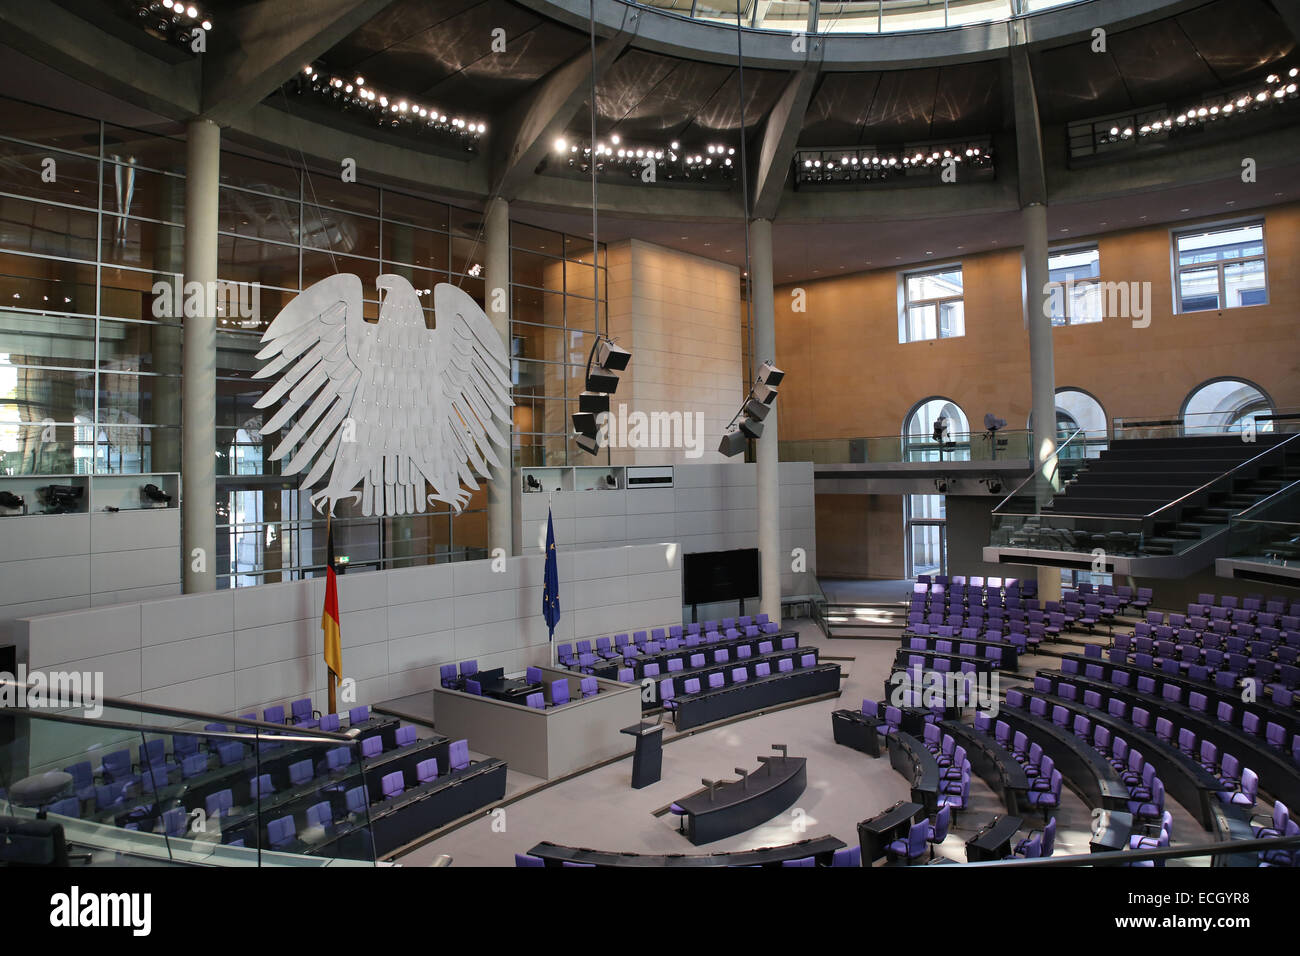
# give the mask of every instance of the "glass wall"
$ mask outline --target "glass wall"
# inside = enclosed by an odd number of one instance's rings
[[[179,471],[185,145],[181,128],[143,132],[0,98],[0,467],[8,474],[129,473]],[[283,433],[261,438],[260,427],[276,410],[254,407],[270,385],[255,379],[262,332],[294,295],[330,274],[352,272],[363,281],[366,319],[377,321],[381,304],[375,280],[385,272],[407,277],[427,304],[426,321],[433,328],[432,291],[438,282],[455,283],[484,306],[482,214],[393,189],[343,182],[337,177],[228,148],[222,152],[219,203],[216,415],[218,587],[241,586],[309,577],[325,568],[325,519],[271,457]],[[595,291],[606,292],[604,249],[598,277],[589,240],[516,224],[511,239],[512,357],[515,465],[570,464],[569,424],[596,329]],[[440,502],[420,516],[364,518],[357,502],[339,502],[333,520],[336,553],[354,570],[486,557],[486,490],[481,488],[458,517]]]
[[[514,465],[526,467],[608,463],[608,448],[596,459],[578,450],[571,440],[571,416],[577,409],[577,399],[585,387],[585,368],[598,332],[606,330],[607,270],[605,246],[600,246],[598,268],[594,269],[592,241],[518,223],[511,223],[511,371],[514,402]],[[598,287],[602,298],[598,328],[595,292]]]
[[[183,266],[184,144],[175,128],[147,131],[128,129],[0,98],[0,470],[9,475],[146,473],[179,470],[180,321],[153,308],[155,283],[171,283]]]

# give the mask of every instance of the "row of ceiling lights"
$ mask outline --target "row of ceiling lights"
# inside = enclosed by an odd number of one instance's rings
[[[372,114],[382,124],[427,129],[453,134],[473,145],[488,131],[484,122],[448,114],[435,107],[426,106],[398,95],[390,96],[367,84],[363,75],[350,80],[337,76],[323,74],[313,65],[309,64],[304,67],[302,76],[303,84],[322,97],[343,107],[362,109]]]
[[[796,177],[800,182],[820,182],[882,179],[920,169],[940,170],[950,162],[977,169],[990,167],[993,161],[992,152],[987,143],[923,147],[914,152],[883,154],[875,146],[852,150],[805,150],[796,152],[794,160]]]
[[[135,14],[146,30],[163,39],[181,46],[190,47],[195,27],[209,32],[213,26],[211,17],[193,3],[187,3],[180,0],[134,0]]]
[[[1271,74],[1265,79],[1266,87],[1251,93],[1241,93],[1193,108],[1144,123],[1135,130],[1133,125],[1111,125],[1107,137],[1112,141],[1133,139],[1134,135],[1145,137],[1165,133],[1178,128],[1187,128],[1231,117],[1296,98],[1300,93],[1296,80],[1300,75],[1300,68],[1291,68],[1286,76]]]
[[[594,151],[597,173],[607,170],[625,171],[634,177],[642,177],[643,172],[650,167],[648,160],[653,161],[655,169],[654,181],[658,181],[661,169],[664,179],[708,179],[711,174],[725,179],[733,177],[736,166],[736,149],[723,144],[708,144],[702,153],[683,150],[678,140],[659,146],[634,146],[624,143],[619,135],[613,134],[608,143],[597,141]],[[566,157],[570,168],[589,171],[593,149],[589,143],[572,141],[560,136],[553,142],[553,150],[558,157]]]

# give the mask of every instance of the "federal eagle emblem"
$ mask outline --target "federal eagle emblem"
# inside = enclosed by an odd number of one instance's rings
[[[489,466],[502,467],[495,448],[509,456],[510,382],[505,343],[480,307],[463,289],[440,282],[433,291],[436,328],[427,329],[420,298],[408,280],[392,273],[377,277],[382,300],[377,324],[364,320],[361,279],[353,274],[337,274],[313,284],[285,307],[266,330],[257,359],[268,362],[253,378],[280,378],[255,406],[262,409],[284,400],[278,412],[260,429],[264,438],[291,424],[268,459],[288,459],[283,475],[305,474],[299,488],[309,490],[328,474],[326,485],[309,499],[319,511],[346,497],[359,502],[362,515],[393,516],[424,512],[429,504],[441,500],[459,514]]]

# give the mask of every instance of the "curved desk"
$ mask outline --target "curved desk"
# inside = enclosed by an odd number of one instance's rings
[[[1291,761],[1288,755],[1270,748],[1262,738],[1252,736],[1237,728],[1220,722],[1212,715],[1128,688],[1090,678],[1061,674],[1081,690],[1086,688],[1146,709],[1154,718],[1164,716],[1172,720],[1176,726],[1192,730],[1200,740],[1207,740],[1215,745],[1221,754],[1227,752],[1236,756],[1243,766],[1251,768],[1258,774],[1261,790],[1274,799],[1282,799],[1289,806],[1300,806],[1300,768]]]
[[[1240,689],[1230,690],[1220,687],[1211,680],[1199,680],[1181,672],[1177,675],[1164,672],[1158,668],[1141,666],[1131,662],[1122,664],[1079,655],[1063,655],[1063,661],[1073,661],[1082,668],[1092,664],[1102,666],[1103,679],[1109,681],[1116,670],[1127,671],[1131,676],[1130,686],[1135,686],[1137,676],[1144,676],[1156,680],[1157,684],[1170,683],[1180,687],[1187,692],[1199,692],[1207,697],[1213,710],[1220,701],[1225,701],[1234,707],[1234,726],[1239,727],[1243,709],[1249,709],[1262,719],[1278,723],[1290,734],[1300,733],[1300,708],[1277,705],[1261,696],[1243,708]],[[1087,676],[1081,668],[1078,675],[1067,673],[1063,665],[1061,673],[1066,677]]]
[[[945,720],[940,723],[940,727],[966,749],[973,772],[986,782],[991,789],[1002,794],[1003,801],[1009,813],[1014,816],[1029,806],[1025,795],[1029,788],[1029,780],[1022,765],[993,738],[977,731],[972,726],[953,720]]]
[[[736,715],[824,694],[834,694],[840,691],[840,668],[838,662],[805,668],[795,667],[793,671],[775,673],[768,677],[754,678],[740,684],[729,684],[721,688],[703,691],[697,694],[678,696],[673,725],[680,731]]]
[[[927,815],[937,812],[940,771],[936,758],[918,739],[901,730],[887,736],[891,766],[910,781],[912,802],[920,804]]]
[[[806,758],[773,756],[759,758],[765,766],[741,779],[717,785],[675,802],[683,810],[686,835],[693,844],[700,845],[743,832],[768,821],[792,805],[806,787]]]
[[[819,865],[829,866],[835,851],[846,846],[844,842],[832,836],[824,836],[777,847],[767,847],[753,850],[694,855],[679,854],[657,855],[612,852],[570,847],[544,842],[538,844],[528,851],[530,855],[543,859],[548,867],[561,867],[565,862],[582,863],[600,867],[648,867],[652,868],[699,867],[726,867],[779,866],[785,861],[813,856]]]
[[[1101,725],[1139,750],[1147,762],[1153,764],[1169,795],[1194,814],[1203,827],[1213,832],[1219,828],[1220,815],[1215,812],[1221,804],[1214,794],[1227,788],[1196,761],[1185,755],[1174,746],[1164,744],[1153,733],[1111,714],[1058,695],[1036,693],[1052,706],[1064,706],[1071,716],[1081,715],[1089,719],[1094,726]],[[1054,692],[1060,682],[1067,682],[1061,675],[1039,674],[1052,682]],[[1221,832],[1220,839],[1227,838]]]
[[[999,710],[998,719],[1005,721],[1013,731],[1023,731],[1031,743],[1036,742],[1042,747],[1044,753],[1051,756],[1066,783],[1092,808],[1126,811],[1130,793],[1117,773],[1103,757],[1068,731],[1058,727],[1049,720],[1040,720],[1026,711],[1007,706]]]

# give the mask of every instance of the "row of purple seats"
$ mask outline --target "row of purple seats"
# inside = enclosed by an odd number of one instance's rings
[[[1285,752],[1289,747],[1300,764],[1300,735],[1289,733],[1281,724],[1261,718],[1244,705],[1237,723],[1235,707],[1221,699],[1218,705],[1216,716],[1222,721],[1238,728],[1253,736],[1262,736],[1271,748]],[[1129,671],[1113,670],[1108,682],[1120,687],[1134,687],[1138,692],[1176,704],[1184,704],[1203,713],[1208,713],[1209,697],[1205,694],[1186,690],[1182,685],[1167,681],[1160,682],[1158,692],[1156,677],[1138,674],[1134,682]],[[1082,673],[1087,678],[1100,681],[1105,680],[1101,666],[1085,664]],[[1081,674],[1078,662],[1067,658],[1062,661],[1062,676]],[[1236,689],[1230,685],[1225,690]],[[1288,695],[1286,703],[1292,702]]]
[[[663,707],[670,712],[676,711],[681,698],[708,693],[748,682],[751,677],[749,667],[741,665],[726,671],[709,673],[706,684],[702,684],[701,679],[693,677],[684,680],[681,695],[677,693],[675,679],[670,677],[660,681],[658,686],[659,700]],[[761,661],[754,666],[753,678],[757,680],[772,676],[772,662]],[[776,673],[789,673],[795,670],[794,658],[784,657],[776,662]],[[807,653],[800,656],[799,668],[811,668],[818,664],[815,653]]]

